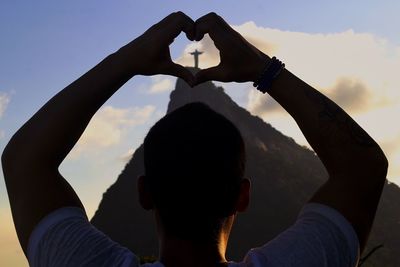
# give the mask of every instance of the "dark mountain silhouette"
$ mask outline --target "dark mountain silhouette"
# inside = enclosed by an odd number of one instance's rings
[[[167,113],[189,102],[199,101],[208,104],[211,108],[227,117],[239,128],[246,142],[247,157],[246,174],[252,181],[252,195],[250,207],[247,212],[239,215],[233,230],[228,248],[228,258],[234,260],[241,260],[245,254],[250,248],[262,245],[273,238],[292,224],[301,208],[315,191],[327,178],[327,173],[321,162],[314,152],[295,143],[293,139],[284,135],[270,125],[239,106],[225,93],[222,87],[216,87],[212,82],[207,82],[192,89],[183,81],[178,78],[175,90],[171,94]],[[93,224],[108,235],[114,240],[134,251],[138,255],[157,255],[158,251],[155,225],[151,213],[142,210],[137,201],[137,177],[143,173],[143,147],[140,146],[122,172],[115,183],[104,193],[103,198],[92,220]],[[400,258],[396,257],[400,250],[400,211],[399,207],[400,199],[400,188],[393,184],[387,183],[385,189],[369,244],[369,249],[383,243],[384,247],[371,256],[364,266],[400,266]]]

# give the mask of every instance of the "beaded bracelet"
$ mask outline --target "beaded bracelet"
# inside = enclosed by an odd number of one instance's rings
[[[257,89],[265,94],[268,90],[269,89],[272,82],[281,72],[284,68],[286,64],[283,63],[274,56],[267,64],[264,70],[260,76],[253,84],[253,86],[257,88]]]

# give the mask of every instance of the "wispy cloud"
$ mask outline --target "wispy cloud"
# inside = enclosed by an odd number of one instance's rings
[[[2,92],[0,92],[0,117],[1,119],[10,101],[10,95],[6,93]]]
[[[77,158],[82,153],[87,152],[91,152],[117,145],[121,142],[127,131],[137,126],[142,125],[149,121],[155,113],[155,106],[148,105],[143,107],[136,107],[123,109],[110,106],[107,106],[98,111],[98,112],[94,117],[74,148],[70,154],[70,158]]]
[[[373,99],[372,94],[365,84],[361,81],[357,79],[351,78],[339,78],[336,82],[334,86],[328,90],[328,96],[332,99],[339,105],[343,108],[354,112],[366,110],[371,107],[371,103]]]
[[[2,118],[6,110],[11,99],[10,95],[6,93],[2,92],[0,92],[0,119]],[[4,129],[0,129],[0,140],[4,138],[5,134],[5,133]]]
[[[352,113],[352,114],[361,113],[381,106],[390,105],[392,101],[383,96],[378,94],[374,95],[372,91],[365,83],[358,79],[349,77],[340,77],[332,87],[320,89],[322,91],[331,99],[344,109]],[[247,108],[253,113],[262,116],[275,112],[287,113],[284,110],[274,99],[255,90],[250,90],[248,94],[248,99]]]
[[[171,91],[173,90],[174,84],[172,78],[167,77],[163,76],[153,76],[152,79],[152,83],[147,92],[150,94],[158,94]]]

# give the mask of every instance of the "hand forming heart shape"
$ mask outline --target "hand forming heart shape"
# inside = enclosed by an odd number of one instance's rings
[[[195,84],[197,84],[211,80],[226,82],[244,82],[257,80],[259,76],[265,67],[268,56],[267,56],[244,39],[241,35],[229,26],[221,17],[214,13],[210,13],[198,19],[195,23],[195,40],[199,42],[207,32],[212,40],[213,40],[216,47],[220,52],[220,62],[217,66],[202,70],[197,73],[195,77]]]
[[[240,82],[255,81],[264,68],[267,56],[248,42],[237,32],[230,27],[221,17],[214,13],[210,13],[200,18],[195,22],[182,12],[177,12],[171,14],[158,23],[154,25],[139,37],[119,50],[125,55],[121,57],[131,73],[146,75],[163,74],[172,75],[184,79],[189,85],[193,86],[203,82],[211,80],[227,82],[235,81]],[[200,41],[205,34],[209,34],[215,45],[220,52],[220,64],[216,66],[207,69],[201,70],[194,76],[187,68],[173,62],[170,55],[169,46],[181,32],[185,32],[188,39],[192,41]],[[133,58],[137,59],[133,62],[128,61]]]

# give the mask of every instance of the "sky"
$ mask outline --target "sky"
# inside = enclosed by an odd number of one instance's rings
[[[276,56],[285,62],[288,69],[338,103],[381,145],[389,160],[388,180],[400,184],[400,126],[398,120],[400,113],[400,30],[399,1],[343,1],[229,1],[225,0],[183,1],[103,1],[95,0],[81,1],[35,1],[1,0],[0,5],[0,149],[1,152],[13,134],[47,101],[59,91],[117,49],[137,37],[152,25],[170,13],[181,10],[194,20],[212,11],[218,13],[231,25],[253,44],[267,54]],[[158,75],[151,77],[135,77],[121,88],[97,113],[82,137],[59,169],[80,196],[90,217],[94,214],[103,193],[115,180],[152,125],[165,114],[170,92],[174,87],[176,78]],[[308,145],[295,123],[273,99],[254,90],[249,83],[219,83],[237,103],[303,145]],[[3,177],[0,172],[0,266],[28,266],[18,243],[13,225]],[[193,58],[188,53],[197,48],[205,52],[200,57],[200,67],[204,68],[218,64],[218,52],[209,38],[193,44],[181,34],[170,47],[173,60],[187,66],[193,66]]]

